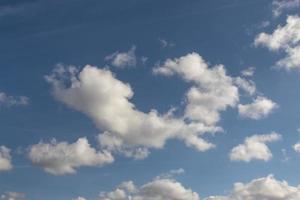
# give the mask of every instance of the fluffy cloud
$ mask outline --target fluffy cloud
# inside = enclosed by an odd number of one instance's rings
[[[300,199],[300,187],[298,186],[294,187],[289,185],[286,181],[279,181],[275,179],[271,174],[269,176],[253,180],[249,183],[243,184],[245,183],[235,183],[232,192],[227,196],[212,196],[205,199],[207,200],[295,200]]]
[[[105,60],[110,61],[113,66],[120,68],[131,67],[136,66],[137,60],[135,52],[136,48],[135,46],[131,46],[133,47],[127,52],[118,52],[118,51],[108,56],[106,56]]]
[[[14,192],[6,192],[2,194],[1,195],[1,199],[4,200],[25,200],[26,195],[22,193]]]
[[[271,34],[261,33],[256,37],[255,42],[255,46],[261,45],[266,47],[272,51],[277,51],[281,50],[286,53],[286,57],[278,61],[276,64],[279,67],[289,70],[300,67],[300,18],[297,16],[288,16],[287,21],[285,26],[278,26],[275,31]]]
[[[238,77],[234,79],[234,83],[241,89],[243,90],[251,96],[255,94],[256,92],[256,86],[254,82],[241,77]]]
[[[10,170],[12,169],[11,158],[10,153],[10,149],[8,149],[8,148],[4,146],[0,146],[0,171],[5,171]]]
[[[136,200],[175,200],[173,199],[180,200],[201,200],[198,194],[190,189],[185,188],[182,184],[174,180],[170,179],[157,179],[140,187],[135,186],[132,181],[122,183],[117,189],[111,192],[104,192],[100,193],[99,200],[129,200],[127,199]]]
[[[185,81],[195,83],[186,94],[187,100],[187,106],[185,110],[185,117],[189,119],[201,122],[212,126],[220,120],[220,111],[226,110],[226,108],[235,106],[239,100],[238,88],[233,84],[233,78],[227,75],[223,65],[218,65],[210,68],[200,55],[196,53],[192,53],[182,57],[173,59],[168,59],[160,66],[154,67],[154,73],[169,76],[177,74],[185,80]]]
[[[235,161],[242,161],[249,162],[253,160],[262,160],[267,161],[271,159],[272,158],[272,154],[266,143],[271,142],[277,141],[281,139],[281,135],[277,133],[274,132],[270,134],[259,135],[255,135],[246,138],[244,143],[237,146],[232,149],[230,153],[230,160]]]
[[[257,120],[263,118],[267,116],[279,106],[274,102],[271,100],[264,97],[258,96],[252,103],[243,105],[244,104],[239,104],[238,107],[239,114],[243,117],[248,118],[255,119]]]
[[[289,10],[295,8],[300,7],[300,0],[274,0],[272,4],[273,6],[273,15],[276,17],[280,16],[281,14],[284,10]]]
[[[167,140],[176,138],[184,141],[187,145],[195,148],[200,151],[205,151],[215,146],[200,137],[204,133],[212,132],[213,133],[221,129],[214,126],[207,126],[202,123],[196,122],[187,122],[181,118],[175,117],[171,111],[164,114],[159,114],[155,109],[147,113],[140,111],[130,101],[134,94],[130,85],[117,79],[112,72],[106,69],[100,69],[96,67],[87,65],[80,72],[73,66],[67,67],[59,66],[54,70],[52,74],[46,77],[47,81],[52,85],[55,98],[59,101],[64,103],[69,107],[79,111],[90,117],[98,128],[104,132],[98,136],[102,148],[112,151],[120,152],[128,156],[137,158],[137,159],[146,157],[149,153],[147,148],[162,148]]]
[[[293,145],[293,149],[298,153],[300,153],[300,143],[295,143],[297,144]]]
[[[60,175],[74,173],[77,171],[74,169],[83,166],[101,166],[113,162],[114,159],[110,153],[106,151],[101,152],[97,152],[94,148],[91,147],[86,138],[79,138],[76,142],[72,144],[68,144],[67,142],[58,142],[54,140],[50,143],[45,143],[41,142],[37,144],[33,145],[29,148],[29,158],[33,164],[41,167],[47,172],[56,175]]]
[[[242,70],[241,75],[242,73],[242,76],[246,77],[250,77],[254,75],[255,71],[255,68],[253,67],[249,67],[249,68]]]
[[[1,92],[0,93],[0,107],[3,106],[8,106],[6,107],[15,106],[20,106],[18,105],[24,106],[29,104],[29,98],[25,96],[18,96],[16,97],[5,94],[7,93]]]

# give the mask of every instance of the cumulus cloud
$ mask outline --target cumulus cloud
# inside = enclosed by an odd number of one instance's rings
[[[11,160],[10,149],[8,149],[8,148],[4,146],[0,146],[0,171],[7,171],[12,169],[13,167],[11,163]]]
[[[173,199],[180,200],[201,200],[198,194],[190,189],[185,188],[182,184],[174,180],[170,179],[156,179],[139,187],[137,186],[131,181],[122,183],[116,190],[109,192],[101,192],[98,200],[129,200],[127,199],[136,200],[175,200]]]
[[[300,153],[300,142],[296,143],[294,146],[293,144],[293,149],[298,153]]]
[[[136,48],[137,47],[133,46],[126,52],[118,52],[118,51],[112,54],[105,57],[105,60],[110,61],[112,65],[119,68],[132,67],[136,66],[137,62],[136,54],[135,53]]]
[[[300,7],[300,0],[274,0],[272,3],[273,10],[272,8],[273,14],[276,18],[277,17],[281,15],[283,11],[293,9],[299,7]]]
[[[262,160],[267,161],[271,159],[272,158],[272,154],[266,143],[270,142],[274,142],[279,140],[281,139],[281,135],[277,133],[273,132],[273,133],[261,135],[254,135],[245,139],[244,143],[237,146],[232,149],[230,153],[230,160],[235,161],[242,161],[249,162],[253,160]]]
[[[101,166],[113,162],[114,160],[113,156],[109,152],[105,151],[102,152],[100,151],[97,152],[94,148],[92,148],[86,138],[80,138],[74,143],[70,144],[66,142],[57,142],[56,140],[52,140],[51,143],[47,143],[41,142],[37,144],[30,146],[28,154],[29,158],[33,164],[41,167],[47,172],[55,175],[59,175],[75,173],[77,168],[83,166]]]
[[[161,65],[154,68],[154,73],[167,76],[178,75],[183,78],[184,81],[195,83],[186,94],[187,102],[187,106],[185,110],[185,117],[189,119],[201,122],[212,126],[220,120],[220,112],[226,110],[226,108],[235,106],[239,100],[238,87],[234,85],[233,78],[227,75],[224,65],[218,65],[211,68],[198,53],[192,53],[182,57],[173,59],[168,59]]]
[[[130,101],[134,94],[130,85],[117,79],[113,73],[107,69],[101,69],[93,66],[87,65],[81,71],[76,68],[71,66],[67,67],[59,66],[54,70],[52,74],[46,77],[47,81],[52,85],[55,98],[59,101],[64,103],[69,107],[86,114],[95,124],[100,130],[104,132],[99,135],[99,139],[101,147],[112,152],[120,152],[127,156],[139,159],[146,157],[149,153],[148,148],[162,148],[168,139],[178,139],[184,141],[187,146],[193,147],[200,151],[205,151],[215,146],[200,137],[205,133],[213,133],[220,130],[220,127],[208,126],[199,122],[187,122],[183,119],[179,117],[175,117],[171,111],[164,114],[159,114],[155,109],[151,110],[147,113],[139,110]]]
[[[279,106],[274,102],[266,97],[258,96],[252,103],[243,105],[244,104],[239,104],[238,107],[238,111],[241,116],[247,118],[249,118],[257,120],[263,118],[267,116]]]
[[[286,25],[282,26],[278,26],[274,31],[274,32],[270,34],[266,33],[261,33],[256,37],[254,42],[256,46],[261,45],[266,47],[272,51],[278,51],[280,50],[285,52],[286,56],[278,61],[276,64],[278,67],[283,68],[287,70],[295,69],[300,67],[300,18],[297,16],[288,16],[286,23]]]
[[[4,200],[25,200],[26,195],[24,193],[12,192],[3,192],[5,193],[1,194],[1,199]]]
[[[207,200],[295,200],[300,199],[300,186],[291,186],[285,181],[280,181],[275,179],[273,175],[269,175],[269,176],[261,178],[255,179],[248,183],[235,183],[233,188],[231,192],[228,196],[212,196],[205,199]]]
[[[0,107],[3,106],[11,107],[12,106],[24,106],[29,104],[29,98],[25,96],[11,96],[5,93],[0,91]]]

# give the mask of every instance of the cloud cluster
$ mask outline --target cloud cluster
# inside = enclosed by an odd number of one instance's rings
[[[29,98],[25,96],[20,96],[14,97],[16,96],[11,96],[3,92],[0,92],[0,107],[3,106],[11,107],[12,106],[24,106],[29,104]]]
[[[266,97],[258,96],[252,103],[243,105],[244,104],[239,104],[238,107],[238,111],[241,116],[247,118],[249,118],[257,120],[263,118],[267,116],[279,106],[274,102]]]
[[[112,65],[119,68],[132,67],[136,66],[137,62],[136,54],[135,53],[136,47],[134,46],[132,46],[130,50],[126,52],[118,52],[118,51],[112,54],[105,57],[105,60],[110,61]]]
[[[274,32],[270,34],[266,33],[261,33],[256,37],[254,42],[256,46],[261,45],[266,47],[272,51],[278,51],[280,50],[285,52],[286,56],[278,61],[276,64],[278,67],[283,68],[287,70],[295,69],[300,67],[300,18],[297,16],[288,16],[285,26],[278,26],[274,31]]]
[[[68,106],[87,115],[92,120],[99,129],[105,131],[99,137],[101,147],[110,151],[115,151],[123,153],[127,156],[138,158],[142,158],[148,155],[148,148],[162,148],[167,140],[176,138],[184,141],[186,145],[194,147],[200,151],[205,151],[215,146],[200,137],[203,134],[209,132],[213,133],[221,129],[214,126],[206,126],[205,124],[197,122],[187,122],[181,118],[175,117],[171,111],[164,114],[160,114],[154,109],[146,113],[139,110],[130,101],[134,94],[130,85],[117,79],[112,72],[107,69],[101,69],[93,66],[87,65],[80,71],[76,68],[71,66],[67,67],[59,66],[54,70],[52,74],[46,77],[47,81],[52,85],[55,98],[59,101],[64,103]]]
[[[273,8],[272,12],[273,10],[273,14],[276,18],[277,17],[281,15],[283,11],[293,9],[299,7],[300,7],[300,0],[274,0],[272,3]]]
[[[281,135],[277,133],[273,132],[273,133],[261,135],[254,135],[245,139],[244,143],[237,146],[232,149],[230,153],[230,160],[235,161],[240,161],[249,162],[253,160],[262,160],[267,161],[271,159],[272,158],[272,154],[266,143],[270,142],[274,142],[279,140],[281,139]]]
[[[135,200],[175,200],[173,199],[180,200],[201,200],[198,194],[190,189],[185,188],[182,184],[174,180],[170,179],[156,179],[138,188],[132,181],[122,183],[116,190],[109,192],[101,192],[98,200],[130,200],[128,199]]]
[[[76,168],[83,166],[101,166],[113,162],[114,160],[113,156],[107,151],[100,152],[91,147],[86,138],[79,138],[76,142],[72,144],[68,144],[67,142],[57,142],[56,140],[52,140],[51,143],[45,143],[41,142],[37,144],[30,146],[28,154],[29,158],[33,164],[41,167],[47,172],[56,175],[60,175],[74,173],[76,172]]]
[[[279,181],[274,178],[273,175],[269,175],[269,176],[257,179],[255,179],[250,182],[245,184],[243,183],[235,183],[232,192],[227,196],[212,196],[205,199],[207,200],[295,200],[300,199],[300,187],[291,186],[285,181]]]
[[[4,146],[0,146],[0,171],[7,171],[12,169],[13,167],[11,163],[11,160],[10,149],[8,149],[8,148]]]

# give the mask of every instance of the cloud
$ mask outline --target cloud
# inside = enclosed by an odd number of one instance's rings
[[[0,93],[0,107],[3,106],[11,107],[12,106],[25,106],[29,104],[29,98],[25,96],[18,96],[16,97],[5,94],[7,93],[1,92]]]
[[[300,0],[274,0],[272,3],[273,10],[272,8],[273,14],[276,18],[277,17],[281,15],[283,11],[288,10],[294,9],[295,8],[300,7]]]
[[[74,199],[72,200],[87,200],[83,197],[78,197]]]
[[[25,200],[26,195],[24,193],[12,192],[3,192],[5,193],[1,194],[1,199],[4,200]]]
[[[120,68],[132,67],[136,66],[137,62],[136,54],[135,53],[136,47],[134,46],[132,46],[131,49],[126,52],[118,52],[118,51],[112,54],[105,57],[105,60],[110,61],[113,66]]]
[[[157,179],[171,179],[175,176],[180,175],[185,173],[185,170],[183,168],[179,168],[179,169],[170,170],[169,172],[160,174],[160,175],[155,178]]]
[[[238,110],[239,114],[243,117],[257,120],[260,119],[267,117],[271,112],[275,110],[278,106],[276,103],[271,100],[266,98],[267,97],[258,96],[252,103],[243,105],[244,104],[239,104],[238,106]]]
[[[273,132],[269,134],[259,135],[254,135],[245,139],[244,143],[237,146],[232,149],[230,153],[230,160],[235,161],[242,161],[249,162],[253,160],[262,160],[267,161],[271,159],[272,158],[272,154],[266,143],[270,142],[274,142],[279,140],[281,139],[281,135],[277,133]]]
[[[182,184],[174,180],[170,179],[156,179],[139,187],[134,185],[132,181],[122,183],[116,190],[109,192],[101,192],[98,200],[125,200],[129,199],[134,200],[175,200],[173,199],[180,200],[201,200],[198,194],[190,189],[185,188]]]
[[[207,200],[295,200],[300,199],[300,186],[291,186],[285,181],[280,181],[275,179],[273,175],[269,175],[269,176],[252,180],[251,182],[245,184],[243,183],[235,183],[233,188],[231,192],[228,196],[212,196],[205,199]]]
[[[187,102],[187,106],[185,110],[185,117],[191,120],[199,121],[208,125],[215,125],[220,119],[220,112],[225,110],[229,107],[235,107],[239,99],[238,89],[233,82],[233,78],[227,75],[223,65],[218,65],[210,68],[200,55],[195,52],[179,58],[171,59],[167,59],[162,65],[155,67],[153,71],[155,74],[159,74],[167,76],[172,76],[176,74],[183,78],[186,81],[194,84],[186,94]]]
[[[255,67],[249,67],[241,71],[242,76],[247,77],[252,77],[254,75],[255,71]]]
[[[288,16],[285,26],[278,26],[272,34],[264,33],[260,33],[255,39],[254,45],[258,46],[259,45],[267,47],[271,51],[277,51],[281,50],[285,52],[286,56],[278,61],[276,64],[278,67],[283,68],[287,70],[295,69],[300,67],[300,18],[297,16]]]
[[[297,144],[293,145],[293,149],[298,153],[300,153],[300,143],[295,143]]]
[[[255,83],[251,80],[248,80],[244,78],[240,77],[236,77],[235,79],[234,77],[234,82],[239,88],[243,90],[251,96],[253,96],[256,92],[256,87]]]
[[[81,71],[76,68],[71,66],[67,67],[59,66],[54,69],[53,73],[46,77],[47,81],[52,85],[54,98],[71,108],[81,112],[88,116],[103,133],[100,134],[99,139],[101,147],[112,152],[120,152],[127,156],[139,159],[146,157],[149,153],[148,148],[163,148],[167,140],[172,139],[178,139],[184,141],[187,146],[193,147],[200,151],[205,151],[214,147],[214,145],[201,138],[204,133],[214,133],[221,130],[219,127],[211,126],[206,126],[205,124],[197,122],[187,122],[181,118],[174,116],[172,110],[164,114],[159,114],[154,108],[147,113],[139,110],[130,101],[134,94],[130,85],[117,79],[113,73],[107,69],[101,69],[93,66],[87,65]]]
[[[164,48],[171,48],[175,46],[175,43],[174,43],[170,41],[164,40],[166,39],[159,38],[158,40],[160,44],[161,47]]]
[[[8,148],[4,146],[0,146],[0,171],[7,171],[12,169],[13,167],[11,163],[11,160],[10,149],[8,149]]]
[[[102,151],[97,152],[94,148],[91,147],[86,138],[79,138],[75,143],[69,144],[66,142],[57,142],[56,140],[52,140],[51,143],[45,143],[41,142],[37,144],[30,146],[28,154],[29,158],[33,164],[43,168],[47,172],[56,175],[71,174],[76,172],[76,168],[83,166],[101,166],[105,164],[111,163],[115,160],[110,153],[106,151],[100,152]]]

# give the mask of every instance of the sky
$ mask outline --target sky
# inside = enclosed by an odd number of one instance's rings
[[[0,199],[7,200],[239,200],[300,200],[300,126],[299,105],[300,63],[300,0],[254,0],[250,1],[236,0],[101,0],[0,0]]]

